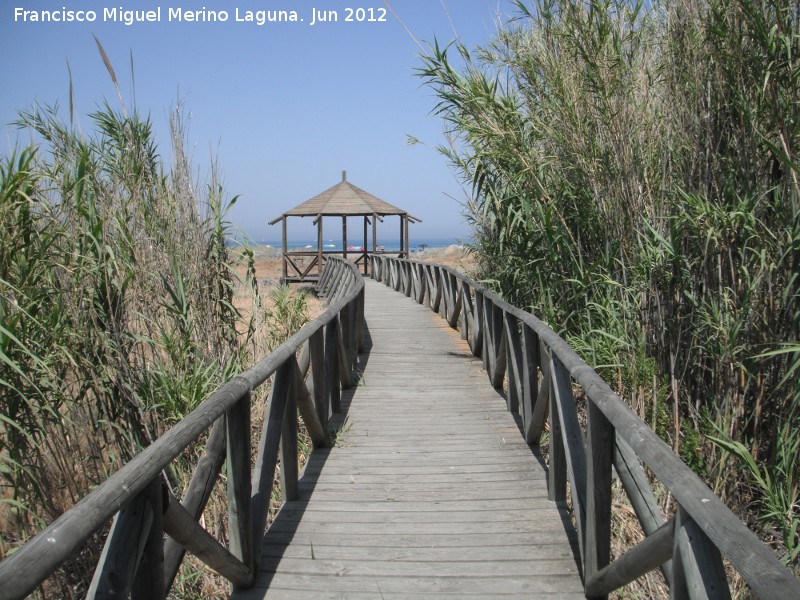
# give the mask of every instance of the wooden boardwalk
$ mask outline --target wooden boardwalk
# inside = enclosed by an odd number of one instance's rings
[[[413,598],[440,595],[456,597],[584,598],[576,557],[576,542],[569,519],[547,497],[547,480],[541,461],[523,441],[517,423],[458,333],[428,309],[384,286],[368,279],[365,312],[367,327],[364,353],[358,358],[362,377],[358,386],[342,394],[344,424],[336,447],[314,452],[299,484],[300,500],[286,503],[265,537],[255,588],[232,595],[237,600],[264,598]]]

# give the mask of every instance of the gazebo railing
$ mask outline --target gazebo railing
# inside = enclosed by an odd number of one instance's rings
[[[731,598],[721,556],[725,556],[760,598],[779,600],[800,597],[800,582],[739,519],[644,422],[637,417],[600,376],[581,359],[566,342],[535,316],[510,304],[471,279],[444,266],[374,256],[373,278],[425,305],[445,319],[468,342],[474,355],[481,358],[494,388],[504,391],[509,410],[519,415],[526,442],[538,446],[549,424],[549,498],[564,504],[569,493],[578,536],[586,597],[601,598],[659,567],[671,588],[671,598]],[[643,541],[612,562],[610,558],[612,470],[615,470],[646,536]],[[675,515],[666,521],[657,502],[643,467],[666,487],[679,505]],[[581,389],[588,402],[585,428],[581,425],[573,391],[576,385]]]
[[[301,281],[310,280],[316,280],[313,270],[323,268],[329,256],[345,258],[345,253],[341,250],[326,250],[321,253],[315,250],[292,250],[282,254],[287,268],[286,278]],[[396,258],[405,258],[405,252],[401,250],[377,251],[365,250],[351,250],[346,252],[346,258],[355,264],[361,267],[364,275],[369,275],[372,267],[372,256],[388,256]]]
[[[31,593],[63,563],[80,551],[82,544],[113,517],[113,522],[87,597],[166,598],[186,550],[237,586],[248,587],[253,582],[265,529],[275,470],[279,459],[283,500],[297,499],[298,474],[297,453],[298,410],[315,447],[326,445],[329,414],[340,410],[340,390],[354,384],[353,372],[364,335],[363,318],[364,282],[353,263],[329,256],[318,287],[329,303],[325,311],[257,364],[221,386],[198,407],[60,517],[0,564],[0,598],[17,600]],[[224,462],[227,466],[229,547],[222,546],[198,523]],[[205,448],[181,501],[171,494],[162,474],[172,461],[210,429]],[[250,411],[252,392],[272,377],[272,386],[261,432],[255,465],[251,468]]]

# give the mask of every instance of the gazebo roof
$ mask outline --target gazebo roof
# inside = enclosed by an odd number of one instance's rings
[[[273,224],[288,216],[312,217],[325,216],[333,216],[406,215],[410,221],[421,221],[405,211],[384,201],[356,186],[346,180],[346,172],[343,171],[341,182],[287,211],[269,223]]]

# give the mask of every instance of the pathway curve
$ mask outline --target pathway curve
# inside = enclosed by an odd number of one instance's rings
[[[363,376],[358,386],[342,393],[344,424],[336,447],[314,452],[299,484],[300,500],[286,503],[265,538],[256,587],[233,595],[236,600],[271,598],[418,598],[440,595],[456,598],[584,598],[575,556],[575,538],[565,532],[565,514],[548,500],[546,474],[540,460],[524,442],[514,418],[459,334],[429,309],[377,282],[367,279],[365,315],[368,330],[359,364]]]

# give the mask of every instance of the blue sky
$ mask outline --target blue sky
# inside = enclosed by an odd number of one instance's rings
[[[116,70],[126,105],[132,105],[134,88],[139,113],[151,115],[162,154],[168,156],[167,114],[180,100],[190,117],[188,135],[196,168],[206,169],[212,154],[218,155],[228,194],[241,196],[232,213],[232,221],[257,240],[280,238],[280,227],[265,224],[285,210],[338,183],[345,168],[351,182],[425,220],[412,227],[411,238],[465,237],[469,230],[460,213],[464,194],[443,158],[431,148],[443,141],[443,122],[431,113],[436,101],[413,71],[421,64],[417,45],[390,12],[384,22],[344,22],[347,7],[369,9],[378,18],[385,5],[381,0],[138,0],[114,4],[85,0],[1,0],[0,5],[0,49],[3,85],[0,89],[0,147],[2,154],[31,138],[8,125],[24,107],[57,102],[66,116],[68,101],[67,60],[72,71],[76,107],[83,130],[90,128],[89,114],[105,97],[115,108],[120,103],[91,36],[98,36]],[[514,11],[510,0],[389,0],[392,9],[419,41],[451,42],[457,36],[470,47],[488,41],[495,30],[498,13],[504,21]],[[25,23],[15,19],[15,9],[96,10],[95,23]],[[102,21],[104,6],[136,10],[161,8],[161,22],[126,24]],[[258,24],[235,21],[237,7],[241,17],[248,10],[295,10],[303,22]],[[168,21],[168,9],[228,11],[229,19],[226,23]],[[336,11],[340,21],[310,25],[313,11]],[[310,219],[291,227],[291,235],[315,237]],[[408,146],[408,134],[428,144]],[[131,86],[131,52],[134,64],[135,86]],[[384,225],[394,234],[395,223]]]

